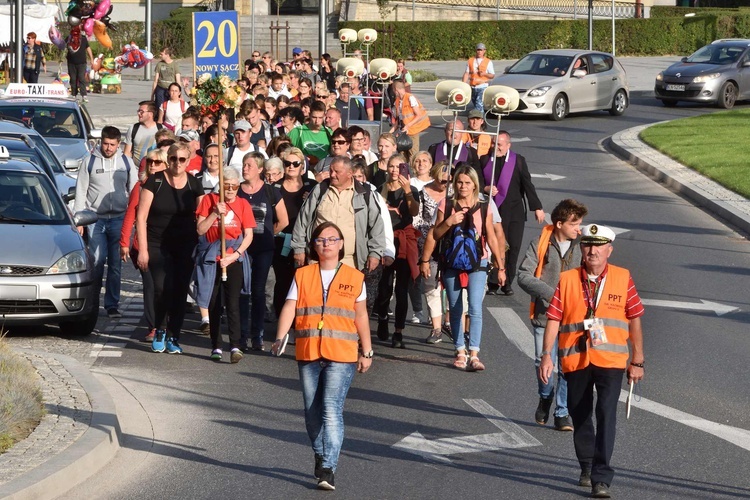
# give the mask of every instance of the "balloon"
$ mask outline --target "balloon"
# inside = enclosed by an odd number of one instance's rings
[[[86,16],[84,16],[80,7],[77,3],[76,5],[74,5],[72,9],[69,9],[68,16],[72,16],[81,19]]]
[[[86,34],[88,37],[92,36],[93,32],[94,24],[96,20],[95,19],[90,17],[85,20],[83,24],[83,30]]]
[[[68,19],[68,23],[72,26],[77,26],[81,24],[81,20],[79,17],[73,16],[68,16],[67,21]]]
[[[49,30],[49,37],[52,43],[58,48],[62,50],[66,48],[66,43],[57,27],[53,25]]]
[[[79,0],[80,9],[82,15],[79,17],[87,17],[91,16],[95,13],[96,9],[96,3],[92,0]]]
[[[112,47],[112,41],[107,33],[107,29],[106,25],[102,22],[98,20],[94,20],[94,24],[93,31],[96,38],[99,43],[106,48],[111,49]]]
[[[101,0],[95,10],[94,17],[95,19],[99,20],[108,14],[108,10],[110,9],[111,5],[111,0]]]
[[[91,65],[92,70],[95,71],[99,71],[102,67],[103,58],[103,54],[99,54],[93,61]]]

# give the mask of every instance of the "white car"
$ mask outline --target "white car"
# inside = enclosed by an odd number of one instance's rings
[[[621,116],[629,105],[629,90],[625,70],[616,58],[610,54],[602,52],[571,49],[543,50],[531,52],[506,69],[503,75],[496,77],[491,84],[512,87],[518,91],[520,100],[516,112],[527,114],[549,115],[552,120],[562,120],[570,113],[600,110],[607,110],[612,116]]]

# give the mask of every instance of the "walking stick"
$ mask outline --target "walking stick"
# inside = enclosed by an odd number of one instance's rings
[[[222,126],[218,125],[218,136],[217,140],[219,145],[218,149],[219,159],[219,184],[220,188],[219,195],[219,202],[224,203],[225,199],[224,180],[223,153]],[[220,234],[221,255],[221,259],[226,258],[226,238],[224,216],[220,216],[219,224]],[[225,267],[222,267],[222,281],[227,281],[227,271]]]

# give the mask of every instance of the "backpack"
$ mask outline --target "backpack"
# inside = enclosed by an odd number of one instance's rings
[[[142,123],[138,122],[136,123],[135,123],[132,129],[131,138],[131,144],[135,144],[135,138],[139,129]],[[161,130],[165,127],[160,123],[156,123],[157,131]]]
[[[480,209],[484,228],[487,214],[488,206],[486,202],[480,202],[467,212],[465,217],[464,222],[451,228],[446,236],[441,255],[444,268],[468,272],[477,271],[480,267],[485,242],[484,229],[480,235],[473,223],[473,214]],[[447,200],[445,210],[446,218],[452,214],[454,210],[452,200]]]
[[[127,174],[126,182],[126,186],[129,186],[130,180],[130,166],[127,160],[128,160],[124,152],[121,156],[126,168],[126,176]],[[95,158],[93,154],[90,154],[89,160],[87,168],[89,176],[91,175],[95,161]]]

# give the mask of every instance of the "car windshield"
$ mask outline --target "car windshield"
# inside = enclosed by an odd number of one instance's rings
[[[44,140],[42,136],[34,135],[29,136],[34,143],[43,157],[46,159],[50,167],[55,174],[64,173],[66,172],[64,168],[52,151],[48,143]]]
[[[568,56],[549,54],[528,54],[517,62],[508,70],[508,74],[522,74],[546,76],[561,76],[567,72],[573,60],[573,56]]]
[[[739,59],[745,48],[732,45],[715,45],[711,44],[702,48],[687,58],[686,62],[693,63],[709,64],[722,65],[734,63]]]
[[[74,109],[49,106],[41,103],[20,104],[2,103],[2,113],[21,120],[30,125],[42,136],[52,138],[66,138],[81,139],[85,138],[83,125]]]
[[[46,176],[40,173],[9,171],[0,171],[0,224],[10,223],[15,224],[21,223],[34,224],[51,224],[56,225],[69,223],[63,203]]]

